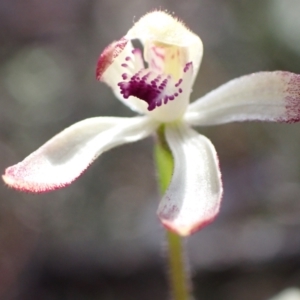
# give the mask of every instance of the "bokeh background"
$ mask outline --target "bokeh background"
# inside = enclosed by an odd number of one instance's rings
[[[95,65],[99,54],[110,42],[123,36],[136,19],[151,10],[161,8],[174,13],[202,38],[205,49],[203,63],[191,97],[195,99],[230,79],[246,74],[263,70],[285,70],[300,73],[300,0],[240,0],[64,0],[0,0],[0,170],[19,161],[65,127],[85,118],[101,115],[132,116],[130,111],[116,100],[109,88],[95,80]],[[80,179],[68,188],[43,195],[27,195],[0,186],[0,299],[15,300],[89,300],[163,300],[169,297],[166,273],[164,234],[155,213],[159,199],[153,163],[153,142],[150,138],[141,142],[116,148],[101,156]],[[265,123],[235,123],[198,130],[213,141],[219,155],[225,190],[221,212],[215,222],[187,240],[188,253],[197,299],[222,300],[266,300],[289,286],[300,287],[300,124],[289,125]]]

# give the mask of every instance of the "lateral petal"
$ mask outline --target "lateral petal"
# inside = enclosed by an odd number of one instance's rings
[[[129,75],[134,74],[144,68],[144,64],[141,51],[138,49],[134,49],[132,44],[130,40],[123,38],[112,43],[106,47],[100,55],[98,59],[96,71],[96,79],[104,82],[109,85],[112,89],[116,97],[127,106],[134,111],[143,114],[147,111],[147,107],[145,103],[139,99],[135,97],[130,97],[126,99],[121,95],[119,85],[118,87],[119,82],[125,80]]]
[[[263,121],[271,121],[289,123],[300,122],[300,75],[288,72],[280,71],[274,72],[261,72],[248,75],[232,80],[209,93],[196,101],[190,105],[186,114],[185,119],[189,124],[196,125],[212,125],[238,121],[250,121],[254,120]]]
[[[209,140],[184,124],[166,125],[166,138],[172,152],[174,159],[174,169],[172,178],[169,186],[159,205],[157,213],[164,226],[177,233],[184,236],[188,235],[198,230],[213,220],[219,211],[222,193],[222,189],[221,174],[219,168],[217,155],[213,145]]]
[[[97,117],[84,120],[69,127],[55,136],[21,162],[6,169],[3,179],[9,186],[18,190],[37,193],[50,191],[64,187],[73,182],[101,153],[119,145],[139,140],[151,134],[155,129],[157,125],[148,118],[144,117],[128,118],[106,117]]]

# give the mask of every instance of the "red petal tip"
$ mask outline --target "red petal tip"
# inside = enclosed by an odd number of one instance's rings
[[[119,56],[119,55],[124,49],[128,42],[128,40],[124,38],[123,38],[118,41],[116,41],[107,46],[103,51],[99,57],[97,64],[96,71],[96,79],[100,81],[102,79],[102,75],[113,62],[115,58]]]
[[[14,189],[22,192],[33,193],[44,193],[60,189],[61,188],[65,187],[72,183],[73,181],[66,184],[48,184],[36,182],[33,182],[29,180],[26,180],[26,176],[24,175],[24,171],[22,171],[22,168],[19,168],[18,164],[5,169],[5,173],[2,177],[3,181],[10,187]]]

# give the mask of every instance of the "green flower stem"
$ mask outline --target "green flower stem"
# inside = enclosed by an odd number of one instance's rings
[[[183,241],[180,236],[172,232],[167,230],[166,234],[168,246],[168,256],[170,283],[171,290],[174,300],[192,300],[191,289],[190,290],[191,285],[189,275],[189,273],[185,264],[185,260],[183,248]],[[164,126],[161,126],[157,132],[157,142],[155,146],[155,155],[158,174],[158,177],[161,193],[164,194],[170,182],[173,170],[174,163],[172,154],[166,142],[164,134]]]

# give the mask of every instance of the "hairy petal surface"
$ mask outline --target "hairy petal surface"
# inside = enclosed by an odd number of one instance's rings
[[[228,122],[253,120],[292,123],[300,121],[300,75],[288,72],[278,71],[273,72],[261,72],[248,75],[230,81],[199,99],[190,105],[186,114],[185,118],[188,123],[194,125],[212,125],[226,123]]]
[[[154,11],[145,15],[137,21],[125,36],[128,39],[138,39],[143,43],[145,50],[145,58],[151,67],[152,61],[148,59],[148,53],[153,45],[159,46],[160,44],[165,50],[167,45],[170,47],[174,46],[178,49],[179,48],[186,49],[183,64],[191,61],[194,67],[194,72],[192,82],[193,83],[198,72],[202,58],[203,52],[203,47],[201,39],[184,25],[182,21],[163,11]],[[164,54],[171,54],[170,59],[172,56],[172,49]],[[179,54],[183,56],[183,53]]]
[[[186,236],[198,230],[213,220],[219,210],[221,200],[222,192],[221,174],[219,168],[217,155],[213,145],[209,140],[184,124],[166,125],[166,138],[172,152],[174,159],[174,170],[171,182],[164,196],[159,205],[158,211],[158,215],[165,227],[181,235]]]
[[[128,118],[106,117],[98,117],[84,120],[73,125],[63,131],[51,139],[21,162],[8,168],[3,176],[4,181],[13,188],[24,191],[37,193],[50,191],[64,187],[73,182],[101,153],[119,145],[139,140],[149,135],[156,129],[157,125],[148,118],[144,117]]]

